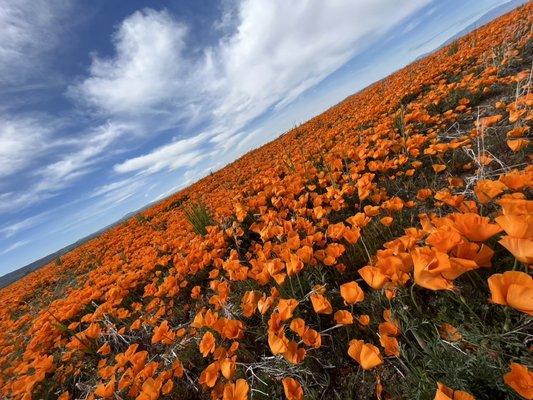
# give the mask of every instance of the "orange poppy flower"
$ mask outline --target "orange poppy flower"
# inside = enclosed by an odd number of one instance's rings
[[[227,357],[223,359],[220,363],[220,369],[222,374],[226,379],[231,380],[233,377],[235,373],[236,369],[236,356],[232,356],[234,357]]]
[[[274,297],[270,296],[263,295],[258,301],[257,305],[259,312],[263,315],[265,315],[268,311],[272,305],[274,301]]]
[[[159,380],[154,380],[151,376],[144,381],[140,394],[136,398],[136,400],[157,400],[159,397],[162,384]]]
[[[368,326],[370,323],[370,316],[366,314],[362,314],[364,315],[359,316],[358,321],[362,326]]]
[[[454,213],[448,217],[451,224],[457,231],[469,240],[476,242],[484,242],[502,230],[498,225],[489,223],[489,219],[481,216],[475,213]]]
[[[214,387],[220,373],[220,369],[219,362],[216,361],[207,366],[201,373],[199,379],[199,383],[206,386],[211,388]]]
[[[110,354],[111,350],[111,348],[108,342],[107,342],[101,346],[97,351],[97,353],[102,355],[106,355]]]
[[[503,182],[499,181],[494,181],[484,179],[486,180],[479,180],[476,184],[474,191],[479,201],[483,204],[487,204],[489,201],[503,193],[507,188]]]
[[[359,269],[358,272],[359,274],[368,285],[374,289],[381,289],[389,281],[389,277],[384,274],[377,268],[373,266],[366,266]]]
[[[334,318],[337,324],[342,325],[348,325],[353,324],[353,316],[349,311],[343,310],[339,310],[334,314]]]
[[[112,398],[115,392],[115,376],[113,375],[110,381],[106,384],[100,383],[97,387],[94,393],[98,396],[104,398]]]
[[[304,333],[306,328],[305,323],[305,321],[301,318],[295,318],[291,321],[290,325],[290,329],[301,337]]]
[[[288,340],[285,336],[283,332],[279,333],[270,331],[268,333],[268,340],[269,346],[273,355],[282,354],[287,350]]]
[[[378,348],[372,344],[366,343],[362,340],[354,339],[349,342],[349,346],[348,351],[349,356],[359,363],[364,370],[371,369],[383,363],[383,359]]]
[[[236,383],[227,383],[224,387],[223,400],[248,400],[249,385],[245,379],[237,379]]]
[[[318,349],[321,345],[321,335],[316,330],[309,328],[307,328],[302,336],[302,339],[305,344],[316,349]]]
[[[510,236],[516,238],[525,239],[529,239],[533,238],[533,214],[507,214],[495,218],[495,220],[502,229]]]
[[[476,400],[473,396],[466,392],[457,390],[450,389],[443,384],[437,381],[437,389],[434,400]]]
[[[318,314],[331,314],[332,312],[332,308],[331,304],[327,298],[320,294],[315,293],[310,296],[310,300],[311,300],[314,311]]]
[[[498,201],[502,208],[503,215],[525,215],[533,213],[533,201],[524,199],[522,194],[519,194],[519,198],[517,193],[515,196],[505,196]]]
[[[461,235],[457,232],[453,230],[437,229],[428,236],[425,242],[438,250],[442,252],[447,253],[456,246],[463,241]]]
[[[516,363],[510,363],[510,371],[505,374],[503,378],[505,383],[520,395],[524,398],[529,400],[533,399],[533,372],[529,371],[527,366]]]
[[[523,272],[517,271],[507,271],[502,274],[495,274],[488,278],[488,283],[491,294],[491,301],[496,304],[506,305],[533,316],[533,278],[529,275]]]
[[[175,377],[180,378],[183,376],[184,372],[184,370],[183,365],[179,359],[178,359],[174,361],[172,368],[172,372]]]
[[[481,118],[477,121],[475,123],[476,127],[480,128],[483,127],[488,127],[492,126],[503,119],[502,115],[498,114],[495,115]]]
[[[172,390],[174,386],[174,383],[172,379],[168,379],[163,386],[162,385],[161,391],[163,395],[168,395]]]
[[[171,331],[167,320],[164,320],[159,326],[154,329],[154,332],[151,341],[152,345],[153,344],[161,342],[165,344],[171,344],[175,337],[175,334]]]
[[[517,152],[527,147],[529,143],[529,140],[525,138],[518,138],[520,139],[508,140],[506,142],[508,146],[513,152]]]
[[[191,298],[196,299],[198,299],[200,297],[201,293],[201,287],[199,286],[194,286],[191,291]]]
[[[518,138],[523,136],[529,129],[529,127],[527,126],[519,126],[521,127],[517,127],[507,132],[507,137],[510,138]]]
[[[360,302],[364,300],[364,293],[360,287],[355,281],[351,281],[340,286],[340,293],[346,304],[352,305],[356,303]]]
[[[381,335],[380,338],[380,343],[384,349],[387,356],[392,356],[399,357],[400,355],[400,350],[398,341],[395,337],[387,335]]]
[[[386,216],[380,219],[380,223],[385,226],[390,226],[392,224],[393,220],[393,218],[389,216]]]
[[[293,313],[294,309],[299,305],[298,301],[294,299],[280,299],[278,305],[278,310],[281,320],[285,321],[291,318],[292,318]]]
[[[437,173],[439,173],[443,171],[447,168],[446,165],[442,164],[433,164],[432,166],[433,170]]]
[[[432,290],[449,290],[453,289],[453,284],[450,280],[443,277],[442,272],[450,269],[450,263],[448,257],[445,253],[438,252],[426,247],[418,247],[411,251],[414,267],[414,279],[416,284],[425,288]]]
[[[304,396],[303,395],[303,389],[299,382],[293,378],[287,377],[282,380],[285,396],[287,400],[303,400]]]
[[[244,331],[245,327],[242,321],[234,319],[223,319],[223,325],[219,331],[222,337],[226,339],[234,340],[235,339],[240,339],[244,335]]]
[[[425,188],[418,190],[416,198],[420,200],[425,200],[431,196],[432,194],[432,190],[428,188]]]
[[[287,273],[289,276],[293,276],[300,272],[304,267],[304,263],[303,262],[299,257],[299,256],[295,254],[291,254],[289,262],[286,263],[286,267]]]
[[[499,180],[503,182],[507,187],[515,191],[523,189],[525,187],[529,187],[533,186],[532,181],[533,177],[531,176],[533,175],[532,171],[520,171],[514,170],[509,173],[501,176],[500,176]]]
[[[360,237],[360,232],[359,228],[355,227],[350,229],[346,228],[343,233],[343,237],[348,243],[353,244],[357,243]]]
[[[214,336],[211,332],[207,331],[209,332],[204,333],[199,345],[199,349],[203,356],[203,357],[207,357],[207,355],[215,351],[216,341]]]
[[[261,293],[254,291],[247,291],[243,296],[241,302],[241,307],[243,311],[243,315],[248,318],[252,316],[255,312],[257,308],[259,299],[261,298]]]
[[[518,260],[523,263],[528,265],[533,264],[533,240],[527,239],[522,239],[509,236],[506,235],[499,240],[499,243],[507,249]]]
[[[294,341],[289,341],[286,351],[283,354],[286,360],[294,364],[298,364],[302,362],[305,357],[307,351],[303,348],[298,348],[298,344]]]

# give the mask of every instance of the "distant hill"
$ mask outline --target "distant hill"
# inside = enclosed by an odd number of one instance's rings
[[[472,31],[505,14],[513,10],[519,6],[527,2],[527,0],[511,0],[511,1],[496,7],[484,14],[474,22],[450,38],[440,46],[442,47],[447,45],[451,43],[457,39],[464,36]]]
[[[511,0],[511,1],[496,7],[484,14],[479,18],[475,21],[448,39],[437,48],[429,52],[423,54],[417,57],[416,60],[424,58],[431,53],[435,52],[478,28],[499,17],[513,10],[523,4],[527,2],[527,0]]]

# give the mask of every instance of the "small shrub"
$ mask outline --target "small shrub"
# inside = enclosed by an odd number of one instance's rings
[[[459,49],[458,42],[456,41],[454,41],[450,46],[448,49],[447,54],[448,56],[452,56],[458,52],[458,47]]]
[[[183,207],[183,210],[188,220],[192,225],[195,232],[203,236],[205,236],[207,232],[207,226],[211,226],[216,225],[214,221],[209,210],[205,204],[201,202],[193,203]]]

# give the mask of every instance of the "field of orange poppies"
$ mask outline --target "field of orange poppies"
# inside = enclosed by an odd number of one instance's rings
[[[533,200],[533,171],[529,137],[532,118],[533,5],[529,3],[376,83],[302,125],[85,244],[0,291],[0,397],[7,399],[284,399],[533,399]]]

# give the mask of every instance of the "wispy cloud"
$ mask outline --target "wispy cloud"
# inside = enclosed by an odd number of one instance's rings
[[[43,152],[52,130],[44,124],[42,120],[37,120],[36,118],[0,116],[0,178],[11,175],[27,167]]]
[[[8,238],[14,235],[38,225],[44,222],[50,215],[52,211],[45,211],[47,212],[40,213],[16,222],[11,222],[6,224],[0,228],[0,233],[3,237]]]
[[[2,250],[0,250],[0,255],[2,255],[10,252],[29,243],[29,240],[22,240],[14,243]]]
[[[67,15],[72,8],[72,3],[58,0],[3,0],[0,9],[0,85],[17,84],[33,79],[45,69],[49,54],[57,45],[60,39],[61,27],[65,27]]]

